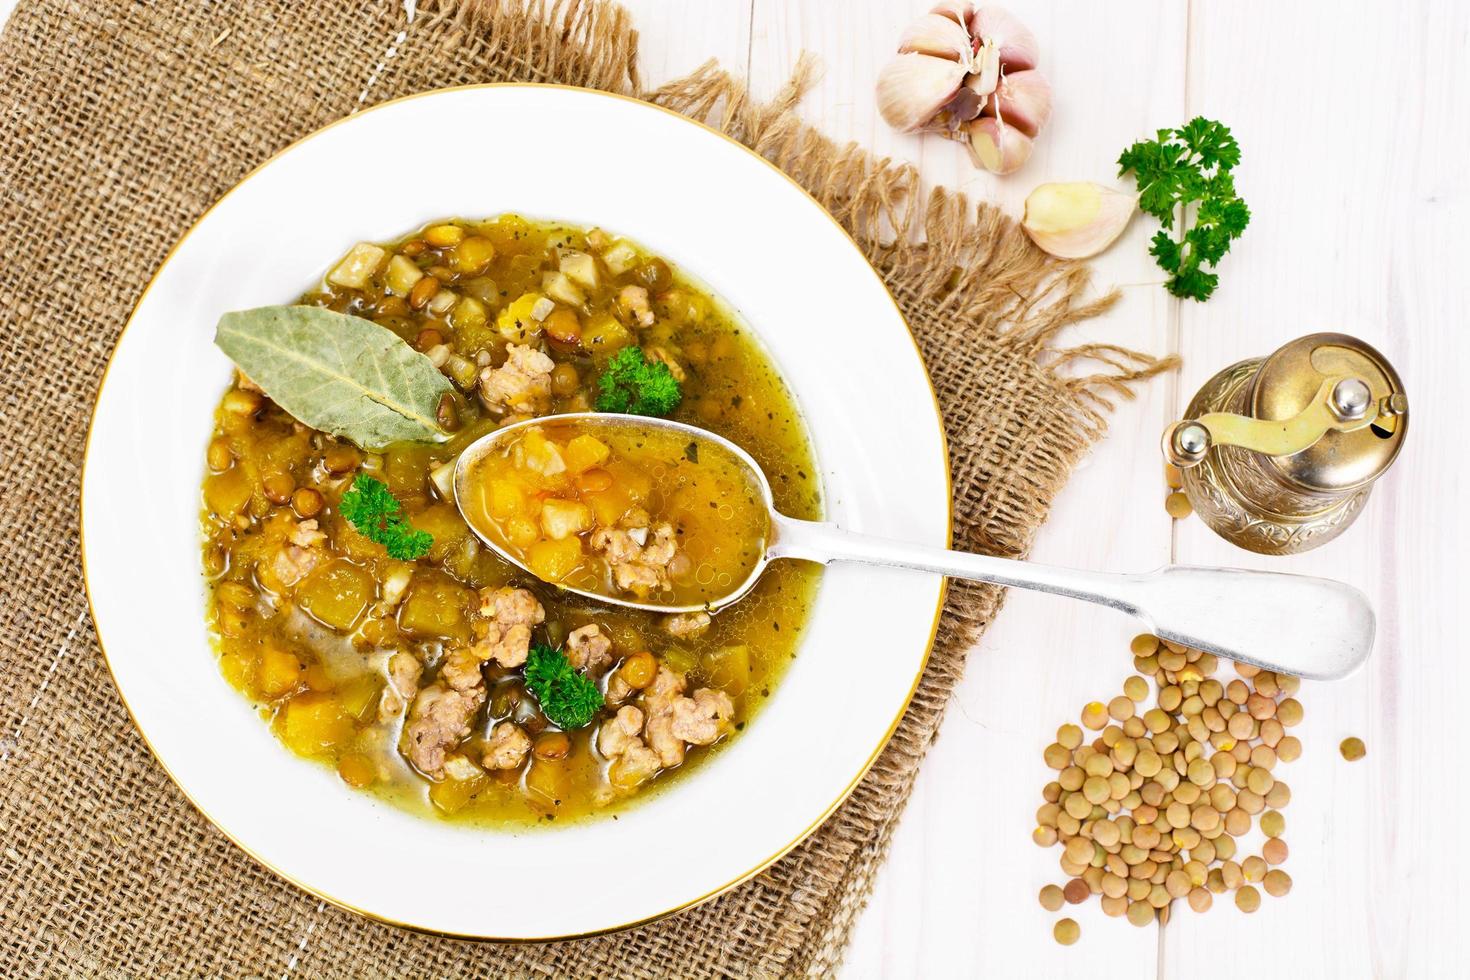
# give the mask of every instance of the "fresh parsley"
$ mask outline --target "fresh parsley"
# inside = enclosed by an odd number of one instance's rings
[[[603,698],[595,682],[573,669],[563,653],[539,643],[531,647],[524,668],[525,687],[535,696],[547,718],[564,731],[570,731],[586,726],[603,706]]]
[[[1175,296],[1203,301],[1210,297],[1219,281],[1213,269],[1250,222],[1250,210],[1236,192],[1232,172],[1240,159],[1240,149],[1228,126],[1198,116],[1178,130],[1160,129],[1155,140],[1136,142],[1119,156],[1119,176],[1133,172],[1137,182],[1140,208],[1158,219],[1164,227],[1151,240],[1150,253],[1170,276],[1165,287]],[[1197,203],[1192,227],[1187,227],[1190,206]],[[1177,237],[1174,230],[1177,210],[1179,225]]]
[[[665,416],[679,406],[682,399],[681,386],[666,364],[660,361],[649,361],[640,347],[634,346],[621,349],[611,358],[598,381],[600,391],[596,404],[598,411],[653,416]]]
[[[384,483],[370,476],[358,474],[352,487],[340,500],[338,510],[358,531],[371,540],[384,546],[391,558],[407,561],[415,560],[427,554],[434,540],[428,532],[414,529],[403,515],[401,505]]]

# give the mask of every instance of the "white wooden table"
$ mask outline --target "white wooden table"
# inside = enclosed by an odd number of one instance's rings
[[[657,83],[712,57],[748,74],[757,93],[773,93],[803,49],[820,54],[827,72],[801,112],[831,135],[919,165],[926,176],[1016,212],[1032,186],[1047,179],[1111,179],[1117,154],[1132,141],[1202,113],[1230,124],[1244,149],[1237,180],[1254,218],[1223,265],[1220,291],[1205,305],[1172,300],[1146,250],[1153,222],[1141,220],[1095,266],[1099,282],[1126,284],[1124,302],[1080,334],[1184,357],[1184,368],[1117,408],[1110,434],[1073,478],[1036,542],[1036,559],[1118,570],[1144,570],[1170,561],[1258,566],[1342,577],[1371,594],[1379,612],[1378,649],[1367,667],[1347,682],[1303,685],[1305,755],[1280,771],[1294,791],[1286,812],[1293,892],[1248,917],[1223,900],[1204,916],[1181,912],[1162,930],[1105,918],[1094,901],[1067,910],[1083,927],[1078,945],[1058,947],[1035,892],[1060,877],[1056,852],[1028,842],[1043,782],[1042,748],[1087,700],[1114,695],[1131,667],[1124,646],[1134,630],[1117,614],[1016,592],[976,652],[928,760],[845,962],[848,977],[1263,977],[1470,976],[1460,947],[1463,880],[1470,862],[1455,815],[1470,812],[1460,752],[1443,748],[1449,711],[1469,703],[1463,639],[1449,628],[1468,581],[1451,554],[1470,545],[1461,502],[1470,494],[1467,448],[1446,416],[1452,382],[1470,368],[1470,4],[1241,0],[1005,0],[1037,33],[1057,105],[1028,166],[1006,179],[975,171],[958,144],[895,135],[876,115],[872,84],[906,23],[927,0],[624,0],[638,16],[645,81]],[[1336,542],[1301,557],[1263,560],[1219,541],[1196,519],[1172,526],[1162,511],[1159,433],[1215,370],[1318,330],[1345,330],[1378,345],[1405,378],[1414,419],[1405,450],[1356,525]],[[1369,756],[1350,766],[1336,752],[1348,734],[1364,737]]]
[[[1026,168],[1006,179],[975,171],[958,145],[895,135],[876,116],[872,84],[906,22],[927,6],[920,0],[627,0],[642,34],[642,73],[652,85],[715,57],[771,94],[804,49],[822,56],[826,77],[802,105],[803,115],[832,135],[920,165],[926,178],[1018,211],[1028,189],[1047,179],[1110,179],[1118,152],[1133,140],[1202,113],[1229,123],[1245,150],[1237,182],[1255,217],[1223,267],[1222,287],[1206,305],[1171,300],[1145,248],[1152,223],[1140,220],[1095,267],[1100,284],[1125,284],[1125,302],[1078,335],[1185,357],[1182,373],[1153,383],[1115,412],[1111,433],[1073,478],[1036,543],[1036,559],[1105,569],[1144,570],[1170,561],[1261,566],[1344,577],[1375,597],[1381,630],[1371,664],[1348,682],[1303,685],[1305,755],[1282,772],[1294,790],[1287,817],[1294,891],[1248,917],[1223,900],[1206,916],[1178,913],[1162,931],[1104,918],[1094,901],[1068,910],[1083,926],[1077,946],[1057,947],[1035,892],[1060,877],[1055,851],[1028,843],[1041,785],[1049,778],[1039,752],[1087,700],[1114,695],[1128,672],[1129,623],[1113,613],[1018,592],[978,648],[923,772],[846,960],[846,976],[1132,977],[1442,977],[1470,975],[1459,949],[1469,857],[1458,817],[1470,812],[1462,752],[1449,746],[1448,712],[1470,703],[1461,637],[1449,627],[1468,590],[1454,553],[1467,547],[1467,448],[1448,418],[1451,387],[1470,367],[1470,5],[1451,0],[1396,4],[1335,0],[1285,4],[1263,0],[1007,0],[1038,35],[1057,100],[1053,119]],[[1383,349],[1404,377],[1415,414],[1407,449],[1345,537],[1309,555],[1266,561],[1223,544],[1196,520],[1174,526],[1163,516],[1158,434],[1205,378],[1228,363],[1269,352],[1289,338],[1326,328],[1354,333]],[[1349,766],[1336,754],[1337,741],[1352,733],[1367,740],[1368,759]]]

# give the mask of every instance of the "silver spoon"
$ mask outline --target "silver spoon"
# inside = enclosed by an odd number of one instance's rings
[[[726,595],[706,604],[677,606],[616,597],[557,584],[560,588],[608,603],[662,613],[714,611],[747,595],[770,561],[795,558],[826,564],[841,561],[901,567],[1082,599],[1134,615],[1159,637],[1261,668],[1316,679],[1341,679],[1362,664],[1372,650],[1375,616],[1365,595],[1351,585],[1327,579],[1274,572],[1176,565],[1141,574],[1094,572],[918,545],[850,532],[831,524],[792,519],[775,510],[770,485],[758,464],[741,447],[705,429],[664,419],[597,413],[574,413],[531,419],[502,427],[467,446],[457,461],[454,477],[455,502],[478,537],[508,561],[524,569],[524,564],[479,529],[462,502],[473,461],[527,428],[552,422],[575,423],[588,427],[623,426],[665,430],[723,448],[748,467],[752,485],[759,488],[771,522],[767,547],[747,579]]]

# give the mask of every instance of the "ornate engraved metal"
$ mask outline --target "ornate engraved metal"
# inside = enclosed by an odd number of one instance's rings
[[[1183,471],[1183,489],[1200,519],[1223,537],[1241,547],[1263,554],[1290,554],[1316,547],[1336,536],[1354,521],[1371,491],[1371,484],[1344,494],[1312,494],[1285,482],[1280,472],[1258,453],[1229,446],[1216,446],[1198,464]],[[1200,389],[1184,414],[1186,418],[1197,418],[1209,412],[1249,413],[1249,388],[1263,359],[1259,358],[1240,362],[1218,373]]]

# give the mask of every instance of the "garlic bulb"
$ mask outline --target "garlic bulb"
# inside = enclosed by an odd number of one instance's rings
[[[1088,182],[1042,184],[1033,190],[1026,200],[1022,225],[1037,246],[1054,256],[1077,259],[1091,257],[1103,251],[1119,237],[1130,221],[1137,207],[1137,196]]]
[[[908,26],[900,39],[898,56],[881,72],[876,89],[880,112],[888,123],[903,132],[935,131],[968,144],[977,163],[997,173],[1008,173],[1020,166],[1030,154],[1031,142],[1050,116],[1051,92],[1045,78],[1034,69],[1040,57],[1035,36],[1010,13],[998,7],[977,7],[965,0],[945,0]]]

